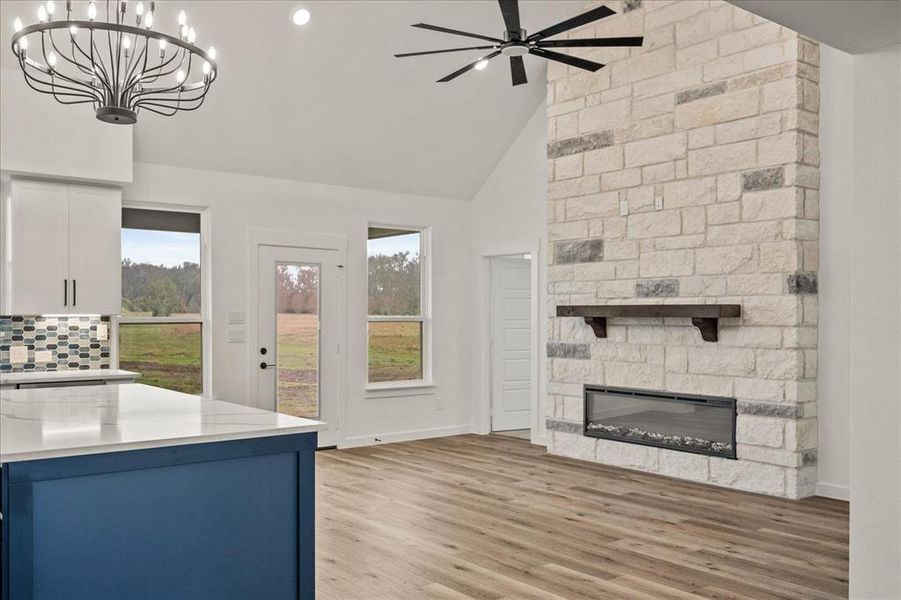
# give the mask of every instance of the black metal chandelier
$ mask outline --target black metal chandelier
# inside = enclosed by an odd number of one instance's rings
[[[106,0],[105,20],[98,20],[98,2],[82,2],[84,19],[74,16],[73,1],[65,2],[65,19],[55,19],[56,7],[52,0],[39,5],[37,23],[24,27],[20,18],[15,19],[12,46],[28,85],[36,91],[51,95],[62,104],[92,103],[98,119],[115,124],[134,124],[141,109],[165,116],[200,108],[217,74],[216,51],[212,45],[206,52],[196,45],[196,31],[188,25],[184,10],[178,14],[178,34],[174,36],[153,31],[155,2],[149,2],[149,8],[142,2],[135,3],[124,0]]]

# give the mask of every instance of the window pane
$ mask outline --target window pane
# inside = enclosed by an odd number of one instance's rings
[[[277,412],[305,418],[319,418],[319,332],[320,266],[309,264],[287,264],[281,263],[276,265],[277,332]]]
[[[421,280],[420,256],[421,244],[421,234],[417,231],[377,228],[369,227],[368,257],[369,315],[412,316],[420,316]]]
[[[422,322],[369,322],[368,327],[369,382],[384,382],[418,380],[423,378],[422,363]]]
[[[202,394],[202,382],[201,323],[180,324],[119,324],[119,368],[136,371],[142,374],[138,382],[192,394]]]
[[[199,315],[201,311],[200,233],[124,228],[122,232],[122,314],[126,316],[154,316]]]

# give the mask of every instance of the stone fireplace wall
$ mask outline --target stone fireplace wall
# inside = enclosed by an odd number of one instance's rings
[[[816,477],[817,264],[818,256],[818,45],[799,34],[720,1],[607,1],[618,14],[570,33],[570,38],[645,35],[643,48],[577,49],[572,53],[608,65],[594,74],[550,62],[548,74],[549,196],[548,254],[549,336],[548,350],[548,451],[554,454],[790,498],[813,495]],[[583,437],[583,387],[585,383],[737,398],[737,461]],[[687,319],[608,320],[608,338],[599,340],[581,319],[553,317],[557,304],[598,304],[620,302],[741,303],[743,317],[721,321],[719,342],[703,342]]]

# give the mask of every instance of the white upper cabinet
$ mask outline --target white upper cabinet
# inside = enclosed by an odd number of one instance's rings
[[[121,191],[115,189],[23,180],[15,180],[11,182],[10,197],[5,208],[3,230],[6,246],[3,268],[2,314],[119,314],[121,305]]]
[[[84,313],[107,315],[119,314],[121,310],[121,216],[122,210],[121,191],[117,189],[69,186],[69,275],[72,281],[72,294],[69,305],[71,313]]]

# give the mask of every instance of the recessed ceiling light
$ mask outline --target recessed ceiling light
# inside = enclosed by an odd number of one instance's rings
[[[488,61],[483,59],[476,63],[475,67],[473,67],[477,70],[484,70],[488,65]]]
[[[303,8],[299,8],[293,12],[292,19],[295,25],[302,26],[306,24],[310,21],[311,17],[311,13],[307,10]]]

